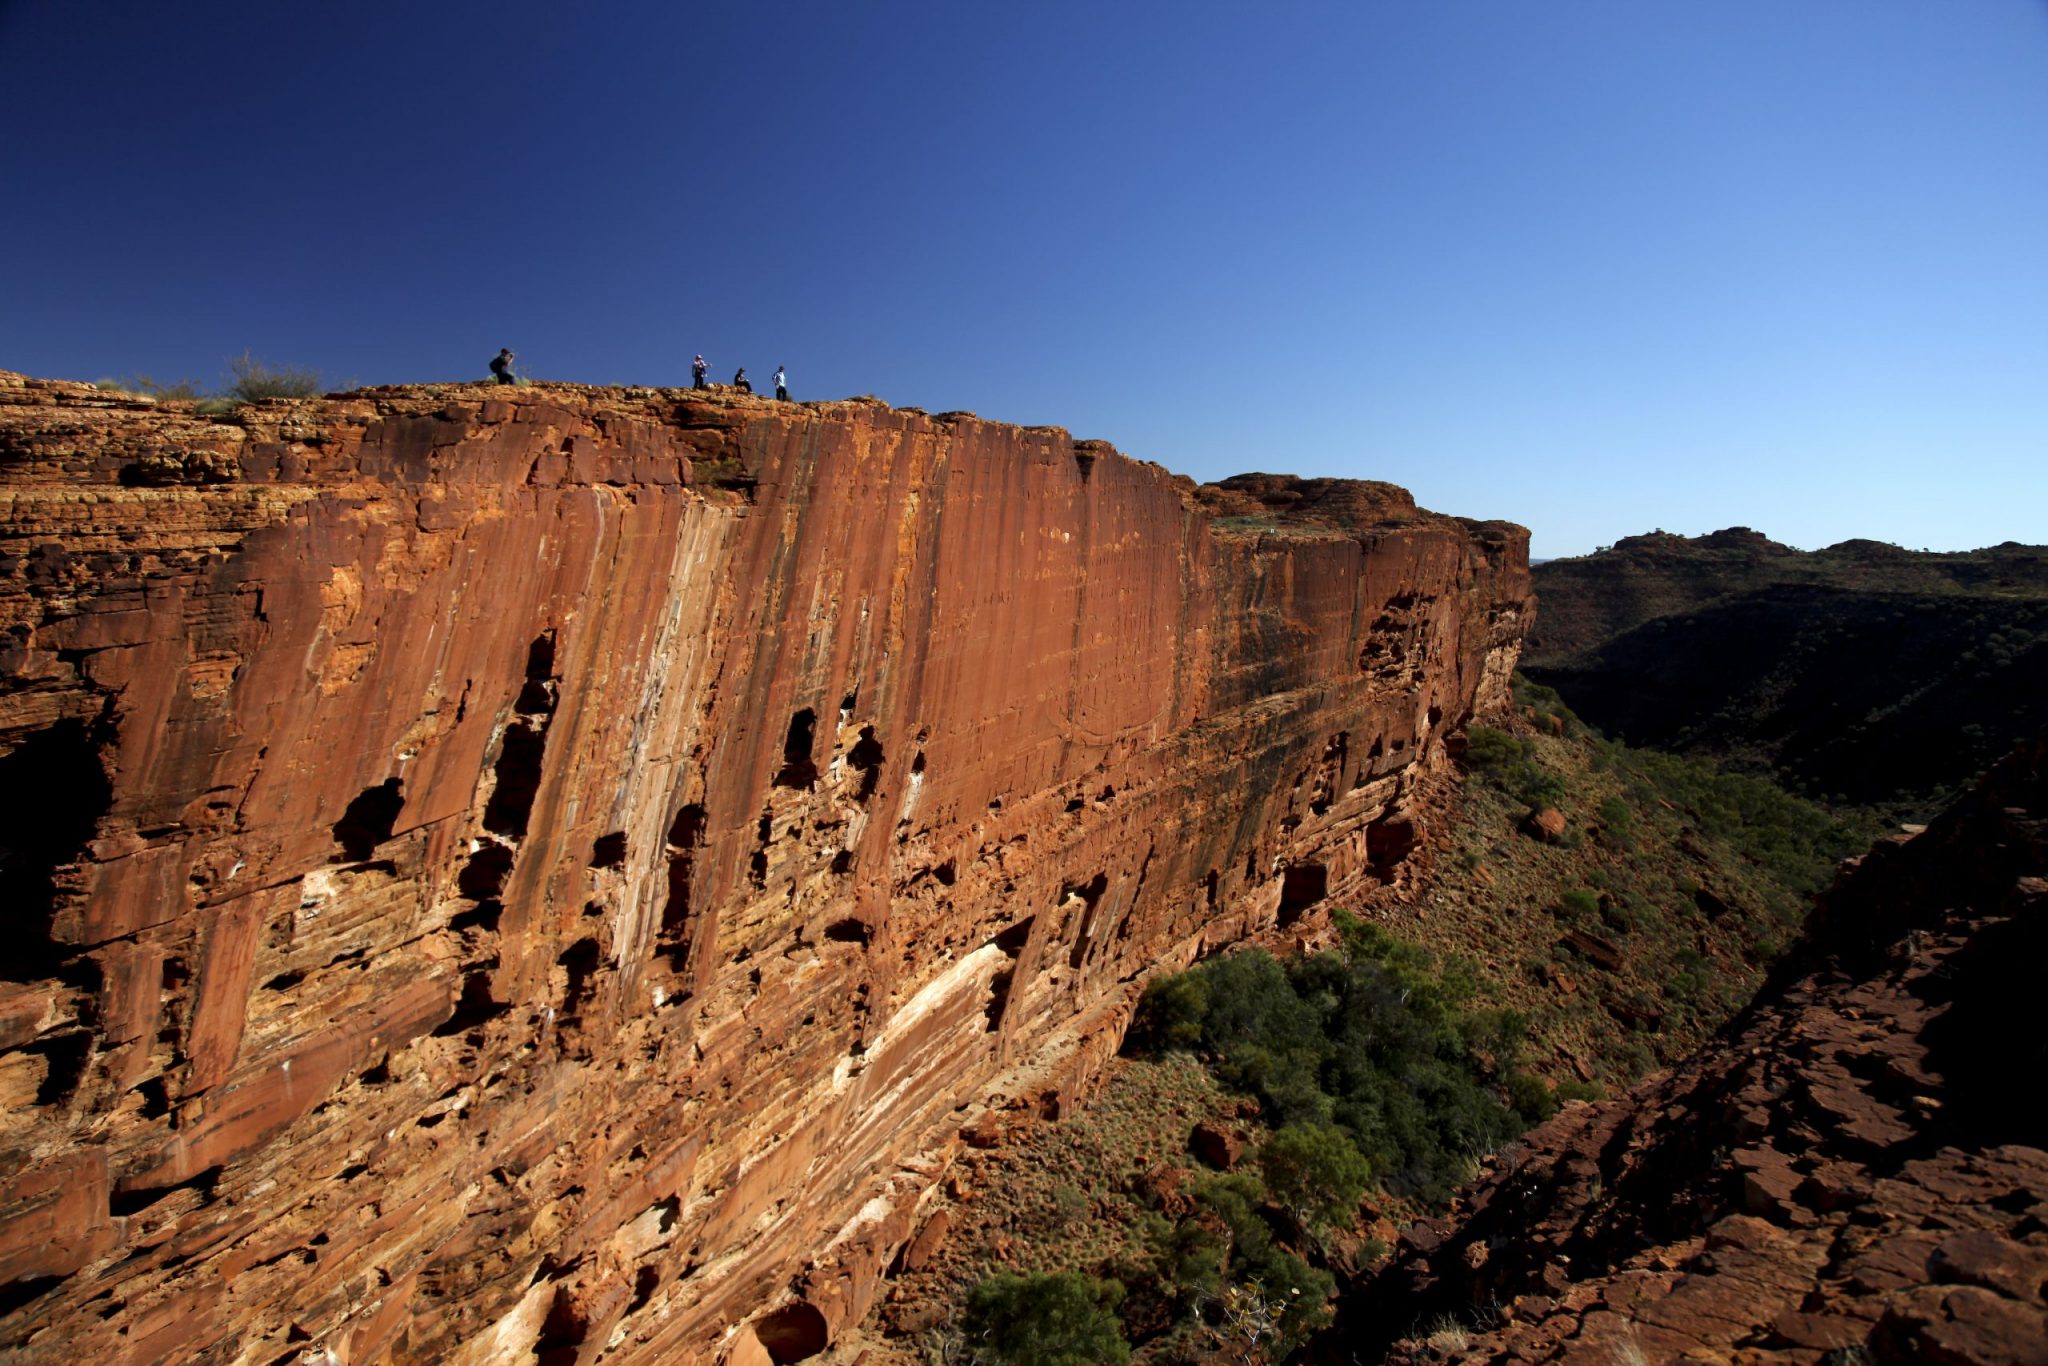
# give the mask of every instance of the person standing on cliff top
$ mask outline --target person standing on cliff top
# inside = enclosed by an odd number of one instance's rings
[[[751,385],[747,378],[744,367],[740,367],[736,372],[732,382],[733,387],[744,393],[752,394]]]
[[[788,395],[786,383],[786,368],[779,364],[774,376],[775,396],[777,400],[788,401]]]
[[[701,390],[707,388],[707,379],[708,365],[703,356],[699,353],[692,363],[693,388]]]
[[[490,363],[489,367],[498,384],[513,384],[517,382],[512,369],[515,353],[509,348],[502,348]]]

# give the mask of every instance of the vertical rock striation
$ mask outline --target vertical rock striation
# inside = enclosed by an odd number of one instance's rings
[[[1528,610],[1525,532],[1429,515],[1389,486],[1251,478],[1205,489],[1066,434],[855,402],[803,405],[650,390],[410,388],[253,406],[231,419],[0,374],[0,875],[14,934],[0,983],[0,1344],[22,1361],[282,1361],[316,1348],[341,1361],[798,1361],[859,1315],[962,1130],[992,1106],[1059,1112],[1119,1039],[1139,975],[1310,913],[1323,898],[1402,878],[1446,732],[1503,695]]]

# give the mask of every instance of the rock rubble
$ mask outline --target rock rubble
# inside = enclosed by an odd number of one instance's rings
[[[2039,970],[2048,950],[2048,740],[2019,752],[1923,834],[1878,847],[1823,900],[1807,944],[1739,1020],[1695,1060],[1612,1103],[1576,1105],[1488,1164],[1492,1172],[1444,1218],[1409,1228],[1391,1268],[1347,1298],[1323,1359],[1393,1344],[1389,1361],[2048,1363],[2048,1128],[2037,1092],[2048,1067],[2037,1011]]]

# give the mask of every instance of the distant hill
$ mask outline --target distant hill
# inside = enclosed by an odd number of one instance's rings
[[[2048,547],[2013,543],[1967,552],[1914,552],[1876,541],[1852,540],[1814,552],[1799,551],[1744,527],[1691,538],[1660,532],[1628,538],[1594,555],[1546,562],[1532,572],[1540,601],[1523,666],[1530,676],[1557,689],[1585,719],[1633,744],[1707,755],[1770,771],[1799,791],[1907,815],[1922,812],[2048,723]]]

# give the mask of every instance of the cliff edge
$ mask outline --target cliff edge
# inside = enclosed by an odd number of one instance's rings
[[[790,405],[714,392],[437,385],[258,403],[229,416],[0,373],[0,881],[19,930],[0,981],[0,1342],[17,1361],[499,1361],[801,1361],[860,1315],[965,1128],[991,1107],[1059,1112],[1118,1042],[1141,974],[1313,914],[1323,898],[1403,880],[1448,731],[1503,699],[1529,610],[1526,532],[1423,513],[1386,486],[1286,482],[1210,491],[1066,433],[854,402]]]

